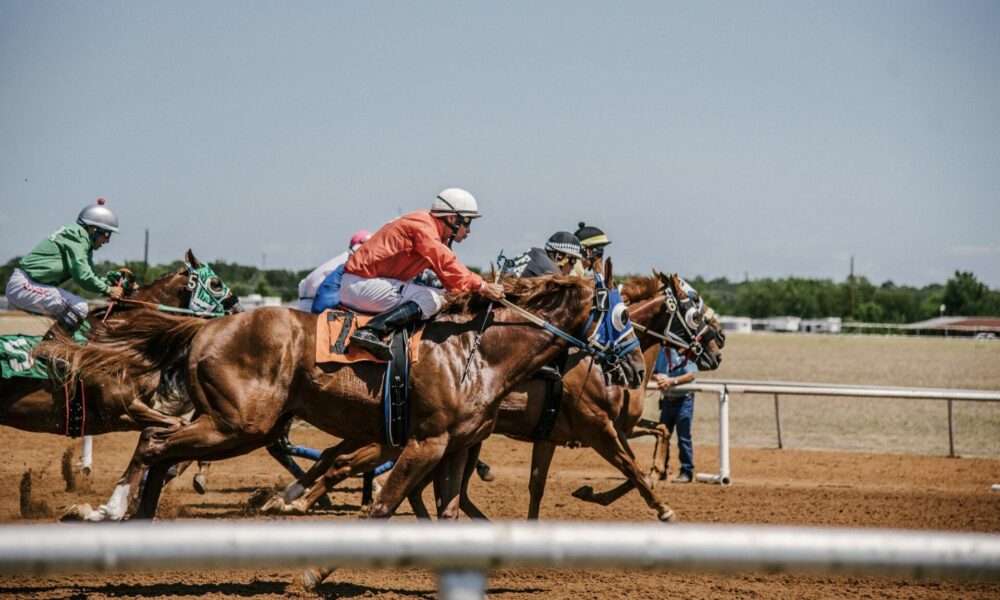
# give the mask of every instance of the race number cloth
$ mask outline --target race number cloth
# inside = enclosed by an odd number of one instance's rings
[[[331,362],[344,364],[367,361],[384,363],[388,361],[379,359],[362,349],[349,345],[349,339],[356,329],[366,324],[373,317],[341,309],[325,311],[317,316],[316,343],[316,363],[327,363]],[[410,338],[409,353],[410,363],[416,362],[419,354],[419,343],[423,328],[419,327]]]
[[[42,340],[42,336],[12,335],[0,336],[0,373],[3,379],[15,378],[48,379],[50,374],[46,362],[33,359],[32,348]],[[73,340],[82,345],[87,342],[87,334],[90,328],[86,321],[73,335]]]

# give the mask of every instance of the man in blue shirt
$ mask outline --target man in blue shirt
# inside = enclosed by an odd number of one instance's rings
[[[676,432],[677,441],[681,466],[679,475],[671,481],[675,483],[691,483],[694,471],[691,430],[693,417],[694,392],[670,392],[671,388],[694,381],[697,370],[696,364],[683,358],[672,348],[665,351],[662,347],[653,370],[653,379],[661,392],[660,407],[660,422],[664,424],[672,435]],[[661,477],[666,479],[666,468]],[[669,445],[667,455],[669,461]]]

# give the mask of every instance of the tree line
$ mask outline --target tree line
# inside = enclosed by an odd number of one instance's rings
[[[687,280],[719,314],[760,318],[785,315],[807,318],[840,317],[845,320],[885,323],[908,323],[939,316],[942,303],[948,316],[1000,316],[1000,290],[991,289],[969,272],[957,271],[946,283],[918,287],[896,285],[892,281],[876,284],[863,277],[837,282],[827,279],[790,278],[753,280],[732,282],[725,278],[707,279],[699,276]],[[265,296],[280,296],[285,303],[298,298],[298,284],[311,270],[265,269],[221,261],[211,263],[214,270],[238,296],[256,293]],[[130,261],[123,265],[106,262],[94,263],[98,275],[125,265],[132,270],[140,281],[147,283],[182,266],[180,261],[147,267],[137,261]],[[0,276],[5,283],[21,258],[16,256],[0,268]],[[93,294],[82,290],[71,281],[64,288],[85,297],[94,298]]]

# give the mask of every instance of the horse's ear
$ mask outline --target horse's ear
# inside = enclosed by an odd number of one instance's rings
[[[676,273],[670,275],[670,280],[673,286],[675,293],[679,296],[687,297],[686,292],[681,284],[679,275]]]
[[[185,262],[195,268],[200,268],[203,266],[193,253],[192,249],[188,249],[185,253]]]
[[[659,280],[661,284],[666,285],[671,284],[671,279],[669,275],[662,273],[653,268],[653,272],[658,280]]]
[[[608,286],[610,287],[614,287],[613,280],[613,266],[612,261],[609,256],[605,261],[604,272],[604,276]]]

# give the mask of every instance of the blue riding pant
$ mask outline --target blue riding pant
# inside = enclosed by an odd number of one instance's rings
[[[692,426],[694,402],[693,394],[687,394],[682,397],[669,397],[665,395],[661,398],[660,404],[661,408],[660,420],[677,440],[681,472],[693,476],[694,470],[693,459]]]

